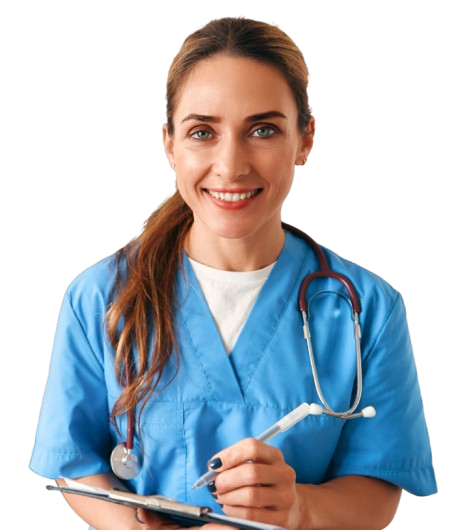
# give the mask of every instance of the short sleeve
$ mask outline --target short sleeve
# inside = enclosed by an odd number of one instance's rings
[[[364,352],[363,371],[363,391],[360,409],[371,404],[376,410],[376,417],[369,419],[363,418],[345,422],[339,442],[329,469],[329,478],[350,474],[370,476],[391,482],[416,495],[428,495],[436,493],[437,489],[429,440],[413,354],[408,329],[404,304],[398,293],[391,311],[369,351]]]
[[[92,346],[87,333],[87,324],[80,320],[75,312],[68,292],[64,298],[60,313],[54,344],[49,374],[40,414],[39,422],[30,466],[33,471],[48,478],[54,479],[60,476],[77,477],[101,473],[109,471],[110,438],[109,417],[106,387],[104,379],[103,354],[96,345]],[[94,313],[91,318],[102,319],[102,315]],[[97,324],[94,329],[99,329],[103,324]]]

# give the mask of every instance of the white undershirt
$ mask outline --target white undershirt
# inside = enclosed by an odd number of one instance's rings
[[[227,271],[213,268],[190,259],[189,259],[217,326],[228,355],[232,350],[264,284],[275,264],[274,263],[262,269],[247,272]]]

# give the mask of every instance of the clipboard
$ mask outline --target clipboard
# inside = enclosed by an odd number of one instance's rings
[[[222,514],[212,512],[211,508],[207,507],[184,504],[162,496],[143,496],[131,492],[112,489],[106,490],[95,488],[67,479],[67,486],[46,486],[47,490],[58,491],[68,494],[75,494],[135,508],[141,508],[159,513],[183,526],[202,526],[207,523],[217,523],[237,528],[243,530],[287,530],[278,526],[230,517]]]

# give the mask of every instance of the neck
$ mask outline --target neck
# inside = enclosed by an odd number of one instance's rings
[[[239,238],[226,238],[211,234],[208,236],[207,232],[202,233],[198,226],[193,224],[188,234],[185,243],[185,250],[190,257],[198,262],[218,269],[232,271],[251,271],[263,268],[275,262],[280,254],[284,244],[285,235],[280,224],[273,226],[268,226],[256,234],[252,234]]]

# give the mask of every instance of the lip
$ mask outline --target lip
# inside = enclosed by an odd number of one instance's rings
[[[230,193],[247,193],[259,191],[263,188],[251,187],[253,188],[204,188],[204,191],[209,192]]]
[[[238,188],[236,189],[220,188],[215,189],[211,188],[204,188],[203,190],[207,198],[215,205],[222,209],[235,210],[241,209],[253,203],[256,198],[263,190],[263,188]],[[237,197],[233,200],[223,199],[218,197],[219,194],[229,194]],[[246,194],[244,195],[251,195],[245,198],[240,198],[240,196]]]

